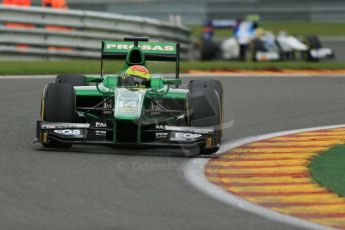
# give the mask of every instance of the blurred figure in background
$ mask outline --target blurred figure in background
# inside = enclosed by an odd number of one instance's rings
[[[27,7],[31,6],[31,0],[3,0],[3,5],[8,5],[23,6],[27,6]]]
[[[31,5],[31,0],[3,0],[3,2],[2,4],[6,6],[13,6],[26,7],[30,7]],[[11,28],[32,28],[35,26],[27,24],[17,23],[7,22],[9,23],[5,23],[5,26]],[[24,44],[20,44],[15,47],[19,48],[28,48],[29,46]]]
[[[30,7],[31,5],[31,0],[3,0],[3,5],[8,6],[15,6],[26,7]],[[34,26],[32,25],[25,24],[13,23],[7,23],[4,25],[8,27],[21,28],[31,28]]]
[[[65,0],[42,0],[42,6],[45,7],[49,7],[59,9],[68,9],[68,7]]]
[[[206,20],[203,25],[202,31],[203,39],[208,40],[212,40],[214,35],[214,29],[213,25],[212,20]]]
[[[27,6],[27,7],[31,6],[31,0],[3,0],[3,5],[8,5],[23,6]]]
[[[246,16],[245,20],[238,20],[237,26],[235,27],[234,31],[234,35],[237,40],[238,40],[240,47],[240,49],[239,60],[244,61],[246,58],[246,54],[249,43],[252,41],[256,34],[256,30],[259,26],[259,22],[260,18],[258,15],[250,15]]]
[[[42,0],[42,7],[46,7],[56,9],[68,10],[68,8],[67,4],[65,0]],[[48,30],[61,31],[69,31],[72,29],[68,27],[56,26],[49,26],[51,25],[44,27]],[[71,48],[63,47],[56,47],[52,46],[47,49],[52,50],[57,50],[66,51],[70,51],[72,50]]]

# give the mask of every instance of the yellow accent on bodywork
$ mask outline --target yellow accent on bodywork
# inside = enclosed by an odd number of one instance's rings
[[[45,102],[44,104],[45,100],[44,101],[45,88],[42,92],[41,105],[41,112],[40,117],[42,122],[44,120],[44,116],[45,104],[44,106]]]

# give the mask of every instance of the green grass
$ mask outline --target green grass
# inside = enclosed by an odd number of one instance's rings
[[[23,62],[25,61],[7,62],[4,61],[0,63],[0,75],[38,75],[66,73],[100,74],[100,61],[39,61]],[[214,61],[210,62],[194,61],[189,62],[185,61],[181,63],[181,72],[184,73],[190,70],[266,70],[293,69],[297,70],[302,69],[345,69],[345,64],[339,63],[335,63],[321,62],[317,63],[297,62],[275,62],[257,63]],[[149,69],[154,73],[173,73],[175,69],[174,63],[159,63],[155,62],[149,65]],[[123,62],[107,62],[105,65],[105,73],[117,73],[121,69]]]
[[[311,172],[315,180],[325,187],[341,196],[345,197],[345,145],[338,145],[323,153],[312,160],[310,166]]]
[[[295,21],[297,22],[261,22],[259,26],[267,30],[272,31],[276,34],[280,31],[286,31],[290,34],[297,35],[307,35],[330,36],[345,36],[345,22],[301,22]],[[197,37],[201,37],[202,25],[189,25],[192,31],[192,35]],[[223,29],[216,31],[216,36],[221,37],[228,37],[232,35],[232,30],[228,29],[228,30]]]

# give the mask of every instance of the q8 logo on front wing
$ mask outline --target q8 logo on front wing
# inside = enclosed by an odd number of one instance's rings
[[[74,130],[68,129],[65,129],[61,130],[54,130],[54,133],[65,136],[77,138],[81,138],[82,136],[82,131],[79,129],[72,129]]]
[[[199,134],[188,133],[176,132],[174,133],[172,133],[171,138],[172,141],[186,141],[195,140],[203,136]]]

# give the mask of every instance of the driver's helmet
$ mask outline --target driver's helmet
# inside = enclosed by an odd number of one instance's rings
[[[126,71],[123,78],[124,84],[130,86],[143,86],[148,87],[150,81],[151,75],[148,69],[145,67],[141,65],[134,65],[130,67],[126,70]]]

